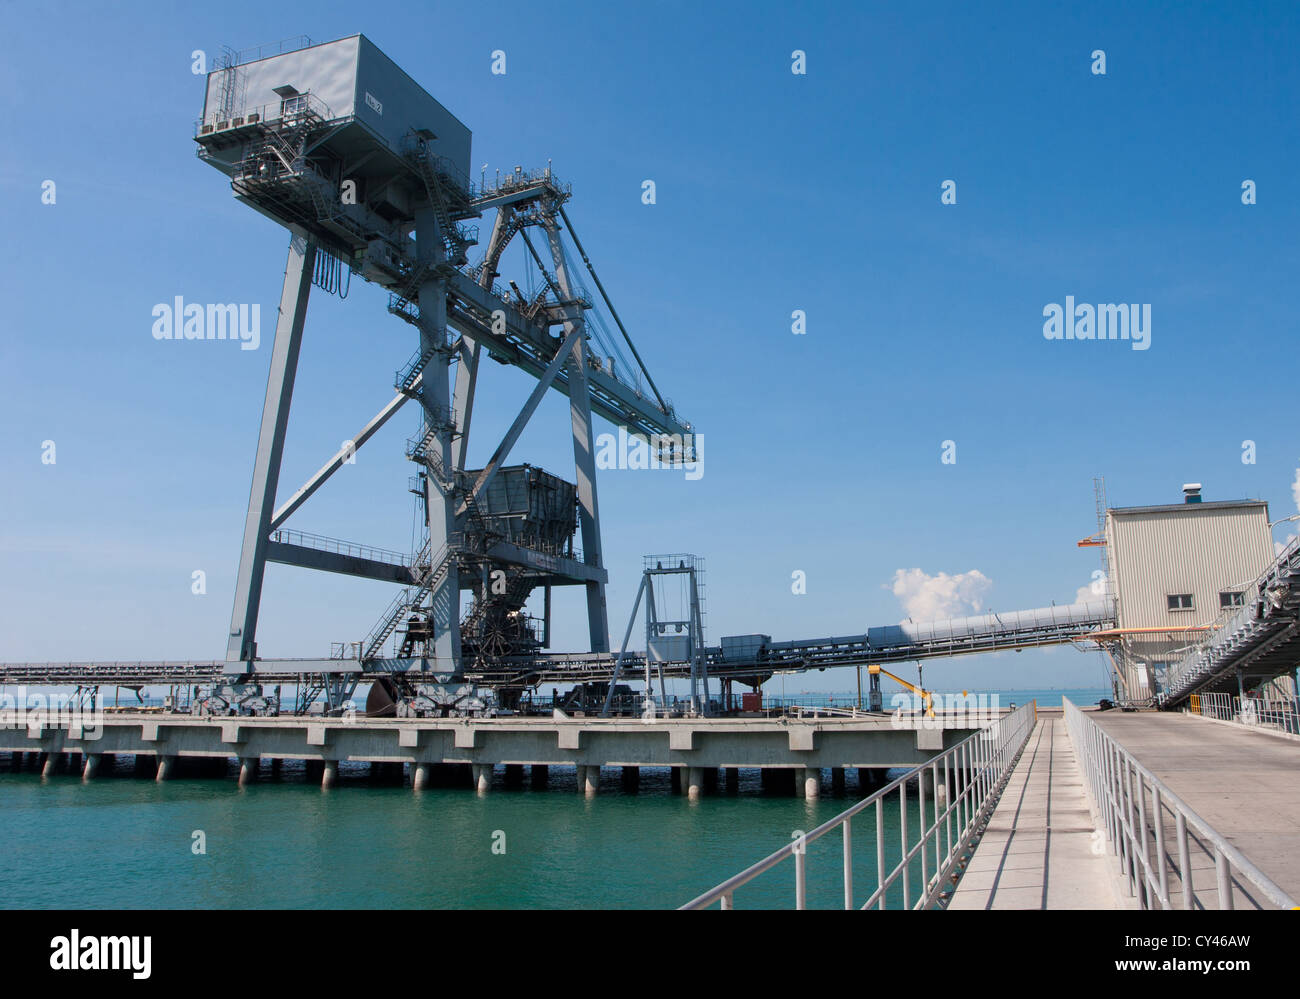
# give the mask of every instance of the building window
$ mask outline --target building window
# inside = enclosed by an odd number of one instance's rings
[[[1189,611],[1193,610],[1193,594],[1171,594],[1167,596],[1167,609],[1170,611]]]
[[[1244,592],[1238,591],[1221,591],[1219,595],[1221,609],[1244,606],[1245,602],[1245,596]]]

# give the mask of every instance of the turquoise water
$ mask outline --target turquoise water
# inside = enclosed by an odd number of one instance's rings
[[[548,790],[505,788],[499,769],[493,790],[482,796],[467,788],[413,792],[410,788],[373,786],[359,768],[344,767],[341,783],[326,793],[287,763],[282,779],[263,778],[241,790],[234,778],[178,779],[161,784],[130,776],[130,759],[123,758],[114,774],[85,783],[73,774],[0,773],[1,904],[6,907],[95,908],[367,907],[390,908],[676,907],[857,801],[856,794],[813,801],[759,792],[757,771],[743,771],[739,793],[716,792],[695,803],[670,792],[667,770],[645,770],[637,793],[624,792],[616,768],[605,771],[598,797],[578,795],[573,769],[552,768]],[[809,899],[814,906],[843,904],[839,834],[810,845]],[[739,894],[737,908],[789,906],[793,897],[793,867],[788,863]],[[875,876],[874,815],[855,838],[859,884]],[[897,858],[897,805],[886,808],[888,854]],[[192,853],[194,831],[206,833],[206,856]],[[504,843],[505,853],[493,853],[493,843]]]
[[[623,789],[618,769],[606,768],[597,797],[578,795],[573,768],[552,768],[547,789],[506,787],[499,768],[491,792],[481,795],[469,789],[433,789],[417,794],[407,787],[371,784],[365,766],[343,764],[340,784],[326,793],[291,761],[276,779],[265,765],[260,780],[241,789],[233,778],[178,779],[162,783],[131,777],[130,757],[123,757],[112,774],[84,783],[76,775],[58,774],[44,781],[37,772],[0,772],[0,905],[11,908],[671,908],[682,904],[860,800],[852,774],[846,794],[834,795],[827,780],[819,801],[762,792],[757,770],[742,770],[738,791],[719,790],[694,803],[671,791],[667,769],[645,769],[636,792]],[[838,831],[808,846],[808,898],[811,907],[842,907],[842,842]],[[789,860],[737,894],[737,908],[790,907],[795,871]],[[855,880],[859,905],[876,883],[875,811],[867,811],[854,827]],[[901,854],[898,807],[893,796],[884,811],[887,867]],[[1102,693],[1070,691],[1071,699],[1088,704]],[[195,831],[205,833],[206,855],[193,853]],[[1023,703],[1033,695],[1015,691],[1004,698]],[[915,833],[919,816],[913,812],[907,825]],[[921,883],[917,862],[911,884]]]

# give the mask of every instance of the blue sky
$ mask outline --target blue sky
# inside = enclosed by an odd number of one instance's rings
[[[569,213],[660,387],[705,436],[705,476],[610,469],[599,476],[612,632],[621,637],[644,552],[693,551],[708,559],[708,636],[761,631],[780,639],[856,633],[908,613],[889,585],[898,570],[987,576],[981,606],[1007,610],[1071,602],[1098,562],[1074,541],[1096,530],[1091,476],[1105,474],[1113,504],[1177,502],[1183,481],[1203,481],[1207,499],[1264,497],[1274,519],[1296,512],[1292,489],[1300,456],[1285,371],[1296,342],[1297,19],[1296,5],[1097,5],[1087,14],[1044,5],[620,4],[454,4],[277,6],[231,1],[200,11],[166,5],[0,4],[7,30],[0,44],[0,189],[6,223],[0,375],[0,660],[220,657],[224,646],[287,234],[231,197],[226,180],[193,155],[204,81],[190,72],[192,50],[239,49],[305,32],[318,42],[362,31],[474,131],[474,169],[552,166],[575,190]],[[286,496],[387,400],[414,331],[385,312],[385,294],[356,280],[346,302],[316,293],[310,309],[280,490]],[[288,526],[386,547],[410,548],[413,518],[401,447],[416,415],[404,412]],[[310,656],[365,633],[390,596],[383,585],[271,566],[259,640],[263,655]],[[1065,649],[931,664],[928,682],[970,687],[1094,685],[1103,675],[1098,657]],[[261,302],[264,347],[153,340],[151,308],[180,294],[189,302]],[[1044,340],[1042,309],[1066,299],[1152,305],[1152,344]],[[490,364],[481,380],[470,461],[481,463],[531,388],[527,376]],[[513,455],[571,478],[565,401],[556,394],[540,410]],[[576,594],[557,601],[559,647],[581,648],[586,624]],[[819,674],[808,689],[848,689],[852,675]],[[792,50],[807,52],[807,75],[791,74]],[[794,309],[807,312],[807,335],[790,333]],[[940,204],[940,184],[956,181],[957,204]],[[495,49],[507,52],[507,74],[490,74]],[[791,593],[792,571],[807,573],[807,595]],[[192,571],[207,573],[207,594],[191,594]],[[42,181],[56,181],[57,203],[41,204]],[[1093,50],[1106,51],[1106,75],[1091,73]],[[1245,179],[1257,184],[1258,204],[1240,202]],[[57,464],[41,464],[44,440],[56,441]],[[643,180],[655,180],[657,204],[641,203]],[[1241,462],[1243,440],[1256,441],[1257,463]],[[940,462],[943,441],[956,442],[956,464]]]

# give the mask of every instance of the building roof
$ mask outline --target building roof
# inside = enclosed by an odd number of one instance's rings
[[[1209,510],[1251,508],[1257,507],[1267,509],[1267,500],[1241,499],[1239,500],[1222,501],[1182,502],[1169,504],[1125,507],[1111,507],[1107,512],[1112,515],[1128,515],[1177,512],[1193,512]]]

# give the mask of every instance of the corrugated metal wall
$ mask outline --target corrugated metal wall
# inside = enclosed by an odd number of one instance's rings
[[[1266,504],[1253,502],[1226,506],[1215,504],[1180,504],[1131,512],[1108,510],[1107,542],[1114,587],[1117,593],[1119,628],[1185,627],[1210,624],[1220,615],[1220,591],[1243,589],[1265,569],[1274,556]],[[1157,661],[1195,640],[1195,633],[1170,639],[1162,635],[1125,637],[1124,644],[1132,656]],[[1169,611],[1168,595],[1192,593],[1194,604],[1192,611]]]

